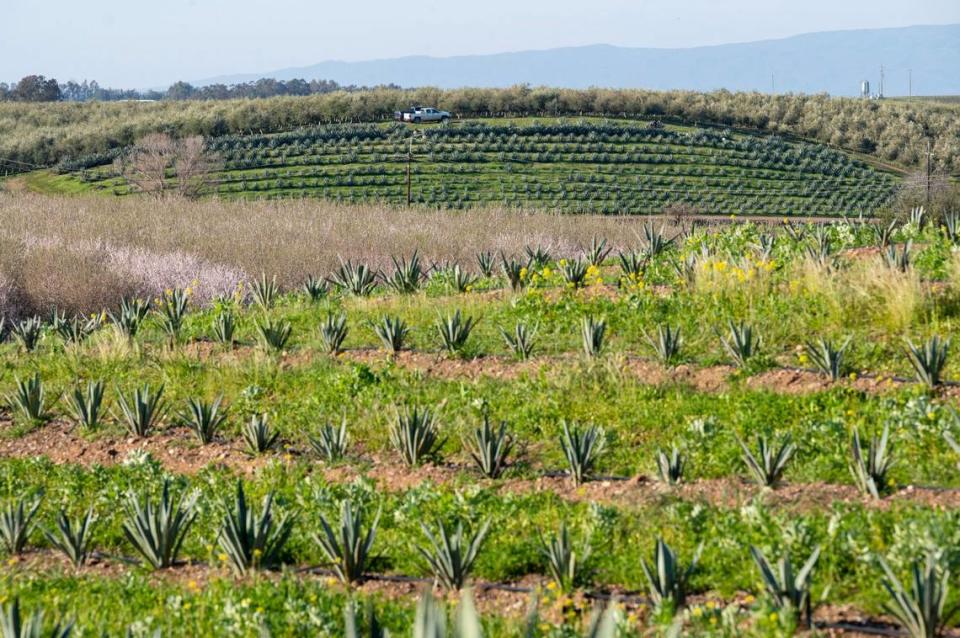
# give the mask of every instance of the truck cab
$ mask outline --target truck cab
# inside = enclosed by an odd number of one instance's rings
[[[449,112],[443,111],[430,107],[415,106],[407,110],[395,112],[395,120],[403,122],[417,124],[431,122],[437,122],[446,123],[452,117]]]

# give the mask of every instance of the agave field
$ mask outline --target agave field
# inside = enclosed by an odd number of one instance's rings
[[[330,125],[270,135],[237,135],[209,138],[207,147],[224,161],[208,190],[224,197],[265,198],[320,197],[339,202],[407,203],[407,159],[411,158],[410,201],[424,207],[463,209],[495,205],[571,212],[649,214],[678,206],[703,214],[745,214],[787,216],[871,215],[891,199],[900,179],[823,145],[789,142],[776,138],[677,127],[659,128],[625,120],[534,120],[481,120],[425,129],[376,124]],[[112,153],[61,162],[60,170],[72,174],[80,186],[123,195],[131,190],[109,165]]]
[[[885,226],[865,222],[738,224],[670,231],[648,223],[633,241],[615,243],[599,236],[573,251],[540,244],[510,254],[481,249],[470,260],[434,261],[429,245],[379,266],[355,257],[288,287],[262,272],[213,301],[200,301],[190,280],[150,298],[119,298],[98,314],[21,316],[5,321],[0,350],[0,544],[0,634],[171,636],[619,636],[958,635],[960,548],[960,419],[955,411],[960,367],[950,345],[960,326],[960,228],[953,216],[934,224],[919,209],[906,221]],[[513,130],[460,127],[427,135],[437,163],[417,166],[439,186],[440,165],[458,166],[458,197],[474,163],[510,162],[486,193],[523,184],[517,157],[538,154],[570,191],[582,184],[562,178],[579,153],[599,176],[604,153],[618,172],[653,145],[675,158],[685,147],[679,134],[596,128]],[[278,192],[276,171],[338,171],[346,151],[354,165],[400,152],[405,140],[385,128],[336,129],[293,136],[222,139],[215,142],[231,164],[220,189],[263,182]],[[749,172],[753,180],[796,156],[795,170],[835,184],[827,190],[842,197],[877,175],[832,156],[803,157],[803,147],[784,147],[776,160],[757,143],[709,137],[700,150],[717,177],[685,176],[705,188],[724,171]],[[792,210],[814,197],[786,180],[777,200]]]

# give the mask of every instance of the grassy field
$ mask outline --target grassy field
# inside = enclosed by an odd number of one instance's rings
[[[228,136],[209,139],[208,148],[223,160],[223,170],[215,174],[209,191],[222,197],[259,199],[320,197],[340,203],[407,203],[407,157],[411,157],[410,199],[414,205],[429,208],[467,209],[492,206],[542,209],[569,213],[654,214],[680,207],[700,214],[800,216],[870,215],[890,201],[899,185],[899,175],[886,173],[845,154],[819,145],[718,130],[700,130],[687,127],[650,128],[648,124],[622,120],[555,118],[509,118],[459,122],[445,127],[410,127],[387,125],[335,125],[269,135]],[[84,169],[73,173],[75,179],[34,179],[44,191],[87,189],[122,195],[131,191],[111,166],[96,168],[82,158],[63,167]]]
[[[856,222],[663,228],[628,219],[485,210],[468,215],[418,211],[387,211],[317,202],[152,202],[131,198],[20,196],[0,197],[7,261],[3,265],[10,322],[0,349],[0,394],[10,398],[0,415],[0,500],[5,508],[40,503],[21,547],[2,534],[1,600],[75,622],[84,635],[344,635],[344,610],[352,600],[365,630],[367,601],[394,635],[410,635],[419,593],[429,589],[451,610],[470,590],[487,636],[580,636],[607,599],[620,635],[775,636],[806,634],[803,615],[766,589],[750,546],[773,562],[788,555],[796,569],[818,550],[808,587],[818,636],[857,622],[868,635],[900,623],[888,609],[882,560],[907,588],[910,566],[933,560],[935,580],[960,567],[960,427],[955,412],[960,362],[932,338],[950,340],[960,327],[960,239],[938,227],[907,222],[885,236],[880,227]],[[161,500],[165,481],[192,521],[177,552],[155,568],[130,525],[147,496]],[[272,543],[245,546],[223,530],[235,513],[237,481],[258,514],[272,493]],[[377,533],[364,564],[349,570],[325,534],[346,525],[344,503]],[[96,515],[84,560],[74,567],[54,541],[61,510],[73,524],[89,510]],[[658,590],[645,573],[659,538],[679,557],[675,578],[699,555],[688,581]],[[452,534],[458,523],[477,546],[476,560],[463,565],[430,543],[442,526]],[[747,459],[767,443],[787,456],[782,468],[753,472]],[[69,274],[114,283],[112,289],[54,285]],[[493,441],[502,422],[511,444],[505,457],[480,451]],[[134,391],[147,385],[160,396],[152,422],[144,395],[138,408]],[[886,431],[893,465],[887,470],[876,444]],[[854,432],[875,463],[856,461]],[[453,577],[430,560],[460,565]],[[955,586],[947,592],[946,608],[960,600]],[[539,601],[537,620],[529,622],[530,599]],[[50,315],[53,305],[85,315]],[[121,293],[143,300],[119,306]],[[543,544],[558,535],[552,554]]]

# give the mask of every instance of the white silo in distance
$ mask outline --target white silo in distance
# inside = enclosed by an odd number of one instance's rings
[[[870,98],[870,84],[868,80],[861,81],[861,97],[866,98]]]

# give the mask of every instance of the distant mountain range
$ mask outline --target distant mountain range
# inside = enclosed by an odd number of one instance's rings
[[[911,69],[914,95],[937,95],[960,94],[960,24],[810,33],[782,39],[679,49],[633,48],[600,45],[484,55],[439,58],[418,56],[357,62],[329,61],[306,67],[283,69],[267,73],[224,76],[194,82],[200,86],[218,83],[231,84],[266,78],[285,80],[297,78],[333,80],[344,85],[365,85],[396,84],[406,87],[433,86],[444,88],[470,87],[500,87],[523,84],[576,88],[598,87],[625,88],[795,92],[858,95],[861,81],[870,80],[872,93],[879,90],[881,64],[884,68],[884,95],[892,96],[908,95]]]

